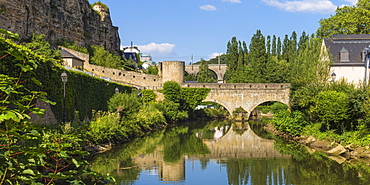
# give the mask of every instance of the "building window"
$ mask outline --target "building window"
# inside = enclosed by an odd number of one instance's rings
[[[339,55],[340,59],[340,62],[349,62],[349,54],[348,50],[344,47],[340,50],[340,57]]]

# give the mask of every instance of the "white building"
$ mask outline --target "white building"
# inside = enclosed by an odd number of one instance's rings
[[[336,79],[345,78],[349,82],[355,84],[361,83],[365,81],[365,74],[366,68],[364,51],[370,44],[370,34],[352,34],[350,35],[333,35],[332,37],[323,39],[323,46],[328,49],[332,62],[331,69],[331,73],[336,74]]]

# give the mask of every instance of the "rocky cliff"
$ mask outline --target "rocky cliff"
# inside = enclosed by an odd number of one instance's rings
[[[108,51],[113,52],[118,51],[120,46],[120,41],[117,27],[113,26],[111,21],[110,14],[108,7],[100,5],[96,5],[93,9],[87,0],[0,0],[0,28],[19,34],[22,39],[28,39],[33,33],[38,34],[46,34],[45,38],[52,43],[62,38],[73,41],[77,41],[80,46],[95,45],[103,45]]]

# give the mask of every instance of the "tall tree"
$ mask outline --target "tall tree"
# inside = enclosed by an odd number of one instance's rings
[[[271,37],[269,34],[267,37],[267,42],[266,46],[267,54],[270,55],[271,53]]]
[[[277,54],[276,37],[277,36],[273,35],[272,44],[272,46],[271,53],[272,51],[271,55],[275,56]]]
[[[308,42],[309,36],[305,33],[307,32],[303,31],[301,36],[300,37],[298,45],[298,52],[299,52],[305,49],[306,45],[307,40]]]
[[[280,37],[278,37],[277,46],[277,55],[280,60],[281,58],[281,53],[282,45]]]
[[[370,5],[369,0],[359,0],[357,4],[353,6],[345,6],[337,9],[335,14],[326,19],[322,19],[319,21],[320,25],[319,29],[317,31],[318,36],[322,38],[329,37],[334,34],[370,34]]]
[[[235,71],[237,67],[237,63],[239,56],[238,57],[239,53],[239,43],[236,38],[237,37],[233,37],[231,41],[229,41],[227,49],[227,53],[226,51],[228,57],[227,58],[227,62],[228,70]]]
[[[254,70],[253,71],[253,77],[256,83],[257,82],[265,82],[266,67],[267,59],[265,42],[265,38],[261,32],[260,30],[257,30],[253,37],[252,37],[249,51],[249,60],[250,64]]]
[[[203,59],[201,59],[201,64],[199,68],[200,69],[196,77],[197,77],[197,82],[200,83],[213,83],[217,82],[217,78],[212,73],[209,69],[207,61],[206,61]]]
[[[282,58],[283,60],[287,60],[289,55],[289,43],[290,41],[288,35],[285,35],[283,42],[282,49]]]

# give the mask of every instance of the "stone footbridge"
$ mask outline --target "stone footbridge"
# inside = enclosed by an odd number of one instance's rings
[[[211,90],[206,98],[203,102],[214,102],[219,104],[226,108],[231,115],[236,108],[241,107],[247,112],[247,117],[249,117],[250,113],[259,105],[265,102],[271,101],[275,101],[283,103],[289,105],[290,84],[286,83],[228,83],[224,84],[216,83],[186,83],[182,85],[182,87],[199,88],[210,88]]]

